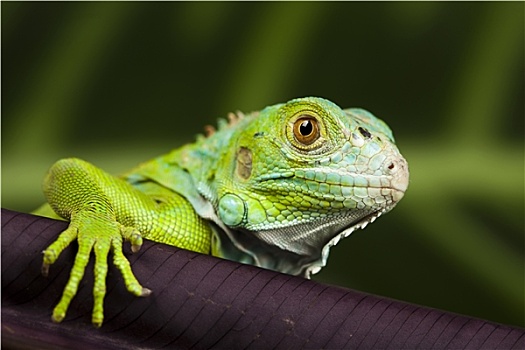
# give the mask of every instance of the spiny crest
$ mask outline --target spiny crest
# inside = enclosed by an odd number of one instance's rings
[[[217,128],[211,125],[205,125],[204,130],[204,135],[198,135],[198,139],[204,138],[208,138],[217,132],[236,125],[240,121],[245,118],[245,114],[238,110],[235,114],[231,112],[227,114],[227,119],[222,118],[218,119]],[[259,114],[259,112],[256,112],[249,114],[255,117]]]

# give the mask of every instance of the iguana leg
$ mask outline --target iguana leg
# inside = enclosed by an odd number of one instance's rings
[[[66,159],[54,163],[44,181],[44,193],[52,209],[63,218],[70,221],[70,225],[44,252],[43,273],[47,274],[50,264],[54,263],[60,254],[73,240],[77,239],[79,247],[71,273],[61,299],[53,311],[53,320],[59,322],[65,317],[69,304],[76,293],[93,249],[95,256],[94,306],[92,317],[93,324],[100,326],[103,320],[103,302],[106,291],[107,259],[110,249],[113,254],[113,262],[121,272],[128,291],[138,296],[150,295],[150,290],[142,287],[133,274],[128,261],[122,251],[122,243],[124,239],[131,241],[133,251],[137,251],[142,243],[142,237],[196,251],[206,253],[210,251],[210,228],[194,211],[191,205],[182,196],[170,191],[156,190],[153,196],[139,190],[122,180],[106,173],[87,162],[77,159]]]

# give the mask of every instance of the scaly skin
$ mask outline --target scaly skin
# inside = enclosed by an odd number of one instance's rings
[[[143,238],[266,268],[307,277],[319,271],[326,263],[330,247],[357,228],[362,228],[382,214],[392,209],[403,196],[408,184],[408,165],[395,146],[392,133],[385,123],[362,109],[341,109],[329,101],[318,98],[304,98],[268,107],[258,113],[230,115],[229,122],[220,121],[218,130],[209,127],[207,137],[199,137],[197,141],[140,165],[119,178],[109,175],[92,165],[79,159],[60,160],[52,166],[44,182],[44,190],[49,206],[40,208],[36,213],[70,220],[70,226],[44,252],[43,274],[47,274],[49,267],[74,239],[78,240],[79,248],[70,277],[60,301],[53,311],[52,319],[58,323],[62,320],[83,276],[91,251],[95,252],[94,304],[92,322],[97,326],[102,325],[108,252],[113,251],[114,263],[121,272],[128,290],[139,297],[149,295],[150,291],[138,284],[122,251],[123,239],[131,241],[133,252],[139,249]]]

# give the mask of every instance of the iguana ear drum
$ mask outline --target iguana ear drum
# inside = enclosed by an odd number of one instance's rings
[[[250,149],[244,147],[240,147],[237,153],[236,160],[236,168],[235,170],[237,175],[242,179],[246,180],[251,176],[252,168],[252,153]]]

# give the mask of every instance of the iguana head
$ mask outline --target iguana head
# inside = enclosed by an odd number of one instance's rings
[[[330,247],[357,228],[363,228],[382,214],[391,210],[403,196],[407,188],[409,175],[407,163],[397,148],[391,131],[384,122],[362,109],[342,109],[331,102],[320,98],[303,98],[265,108],[256,117],[239,119],[219,160],[213,182],[216,212],[220,222],[226,226],[227,236],[240,251],[251,256],[257,265],[291,273],[309,275],[316,272],[325,265]],[[231,253],[224,242],[218,242],[215,249],[217,254],[228,258]]]

